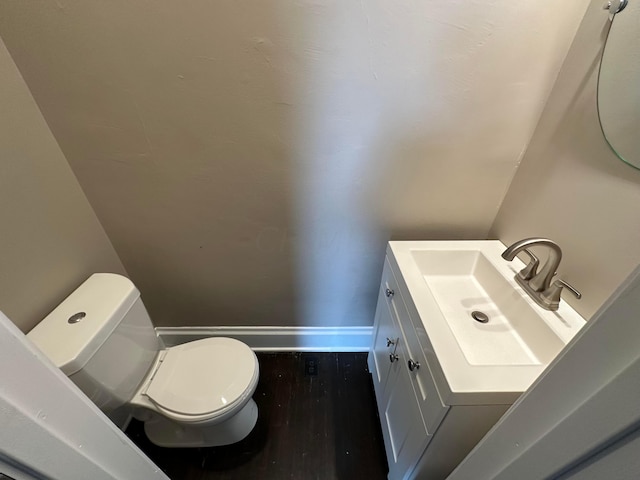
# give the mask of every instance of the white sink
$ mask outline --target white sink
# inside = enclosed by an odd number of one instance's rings
[[[442,372],[442,380],[446,380],[446,388],[452,395],[470,391],[505,392],[522,392],[527,388],[585,323],[584,319],[563,301],[557,312],[546,311],[534,303],[512,277],[525,265],[517,259],[510,263],[499,256],[506,247],[500,241],[425,241],[421,242],[390,242],[390,251],[400,270],[422,323],[416,331],[426,353],[432,348]],[[472,312],[480,312],[488,317],[487,323],[481,323],[472,317]]]
[[[561,340],[539,316],[520,293],[512,288],[511,284],[501,275],[480,250],[412,250],[412,255],[439,307],[468,362],[473,365],[523,365],[549,363],[565,345]],[[472,312],[480,311],[489,318],[486,324],[472,319]]]

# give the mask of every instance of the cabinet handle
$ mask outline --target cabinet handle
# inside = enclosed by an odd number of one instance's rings
[[[390,361],[392,363],[393,363],[399,359],[398,355],[394,353],[393,353],[389,355]]]
[[[408,367],[410,371],[418,370],[420,367],[420,363],[418,362],[414,362],[413,360],[409,359],[408,362]]]
[[[386,296],[388,297],[392,297],[394,294],[395,293],[394,290],[387,288],[385,291]]]
[[[393,340],[388,337],[386,339],[386,343],[387,347],[389,347],[396,344],[396,340]]]

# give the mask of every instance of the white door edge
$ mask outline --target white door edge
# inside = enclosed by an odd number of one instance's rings
[[[143,453],[57,368],[50,362],[4,314],[0,311],[0,426],[0,456],[6,469],[10,468],[11,464],[25,467],[39,477],[60,480],[169,480],[167,476]],[[20,469],[13,467],[12,472],[5,472],[18,480],[32,478],[23,473],[20,478]]]

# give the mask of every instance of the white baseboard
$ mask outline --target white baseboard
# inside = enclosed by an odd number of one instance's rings
[[[173,346],[195,340],[212,337],[228,337],[237,339],[247,344],[255,351],[336,352],[364,352],[369,351],[372,333],[372,327],[253,327],[231,327],[218,326],[214,327],[157,327],[156,331],[166,346]]]

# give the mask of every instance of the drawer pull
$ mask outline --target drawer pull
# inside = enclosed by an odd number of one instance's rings
[[[386,343],[387,347],[389,347],[396,344],[397,340],[393,340],[388,337],[386,339]]]
[[[393,363],[399,359],[398,355],[394,353],[393,353],[389,355],[390,361],[392,363]]]
[[[387,288],[385,291],[386,296],[389,298],[393,296],[395,292],[394,291],[394,290]]]
[[[418,362],[414,362],[413,360],[409,359],[408,362],[408,367],[410,371],[418,370],[420,367],[420,363]]]

